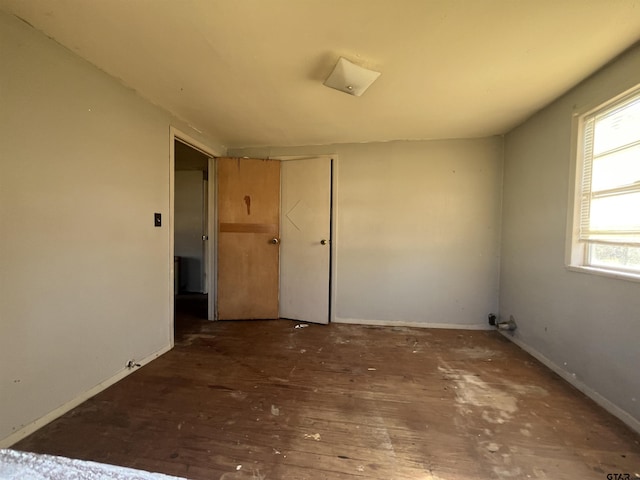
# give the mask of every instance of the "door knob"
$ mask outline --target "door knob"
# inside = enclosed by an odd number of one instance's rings
[[[275,237],[271,239],[270,243],[276,245],[277,245],[281,242],[280,241],[277,237]]]
[[[327,245],[329,243],[328,240],[324,239],[323,239],[320,241],[321,245]]]

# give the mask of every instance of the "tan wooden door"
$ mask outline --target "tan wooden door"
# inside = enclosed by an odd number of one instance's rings
[[[278,319],[279,275],[279,217],[280,195],[280,162],[276,160],[233,158],[218,158],[217,165],[218,246],[217,251],[218,266],[217,287],[217,320],[266,319]]]

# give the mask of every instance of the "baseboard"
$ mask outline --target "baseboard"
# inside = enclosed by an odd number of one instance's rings
[[[511,341],[515,344],[561,377],[604,409],[619,419],[637,433],[640,433],[640,421],[598,393],[576,378],[569,372],[563,369],[541,353],[511,335],[507,332],[500,331],[504,337]]]
[[[8,448],[37,430],[61,416],[90,398],[94,396],[122,379],[132,373],[136,369],[130,369],[125,367],[113,376],[90,389],[50,412],[13,433],[7,437],[0,440],[0,448]],[[165,353],[172,349],[171,345],[167,346],[139,361],[140,366],[145,365]]]
[[[333,323],[351,324],[375,326],[404,327],[422,328],[443,329],[479,330],[489,330],[492,328],[488,325],[478,324],[460,324],[438,323],[415,322],[403,321],[378,320],[358,319],[336,317],[334,318]]]

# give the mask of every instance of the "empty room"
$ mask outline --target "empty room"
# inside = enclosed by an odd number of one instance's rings
[[[0,479],[254,480],[291,479],[458,480],[462,479],[640,479],[640,0],[0,0]]]

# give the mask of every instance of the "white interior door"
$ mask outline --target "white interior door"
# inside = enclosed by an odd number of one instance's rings
[[[281,199],[280,300],[279,305],[280,317],[316,323],[329,323],[329,313],[331,204],[331,160],[328,156],[281,161]]]

